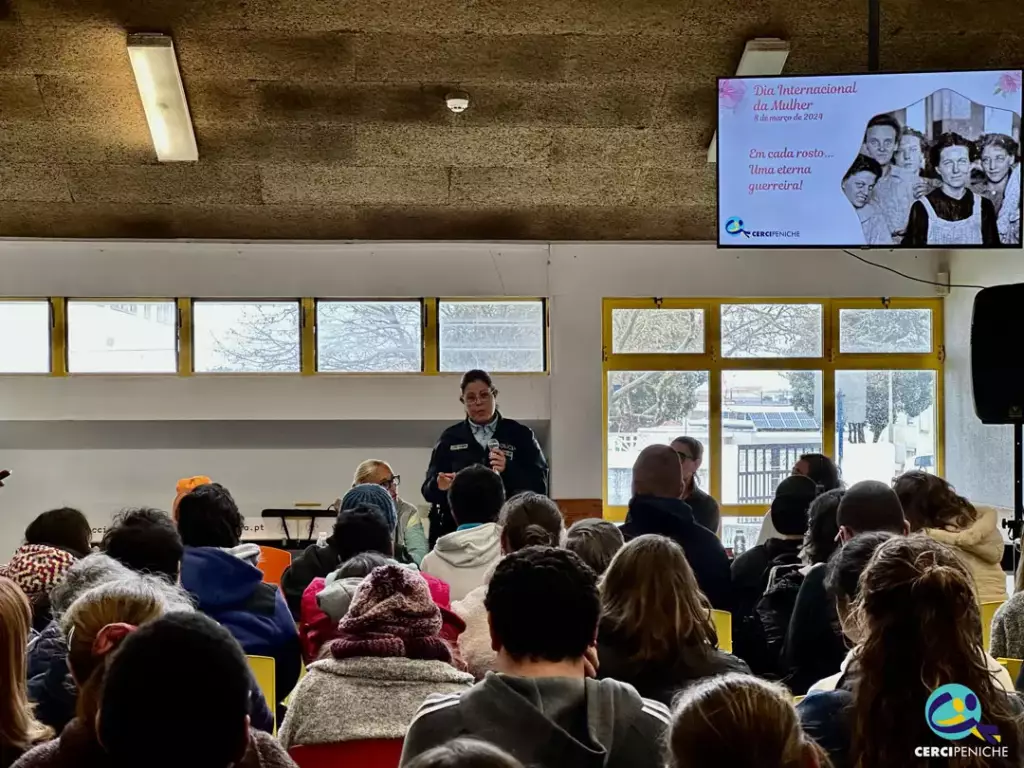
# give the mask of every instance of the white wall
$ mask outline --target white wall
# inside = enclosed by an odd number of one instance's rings
[[[839,251],[717,251],[712,244],[604,243],[548,244],[448,243],[117,243],[0,241],[0,296],[149,297],[264,297],[551,296],[552,375],[501,377],[502,409],[513,418],[548,424],[554,496],[564,498],[598,498],[602,492],[601,298],[633,296],[708,297],[845,296],[853,297],[933,295],[932,288],[868,266]],[[15,477],[0,495],[0,553],[10,548],[24,524],[45,507],[72,502],[102,520],[112,508],[131,503],[165,505],[176,478],[202,470],[223,479],[243,502],[257,508],[296,501],[332,499],[362,453],[357,447],[300,449],[193,448],[36,450],[3,448],[4,421],[79,421],[140,420],[338,420],[340,430],[345,420],[457,420],[457,377],[299,377],[245,376],[236,378],[72,377],[68,379],[0,377],[0,464],[14,469]],[[933,253],[872,254],[873,259],[916,276],[934,280],[937,260]],[[397,469],[407,480],[423,473],[430,443],[394,446]],[[370,453],[388,454],[378,445]]]

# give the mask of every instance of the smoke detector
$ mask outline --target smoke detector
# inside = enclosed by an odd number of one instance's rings
[[[468,109],[470,102],[469,94],[462,91],[456,91],[448,94],[445,98],[446,105],[450,111],[456,114],[460,114]]]

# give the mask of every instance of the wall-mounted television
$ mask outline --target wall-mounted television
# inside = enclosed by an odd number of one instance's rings
[[[719,79],[718,166],[718,243],[719,247],[1021,248],[1021,190],[1020,153],[1022,100],[1021,70],[965,72],[728,78]]]

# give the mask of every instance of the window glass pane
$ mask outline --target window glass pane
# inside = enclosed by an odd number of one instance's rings
[[[0,332],[4,341],[0,344],[0,373],[48,373],[50,369],[50,316],[49,303],[45,301],[0,301]]]
[[[868,478],[888,483],[896,476],[910,470],[920,470],[936,474],[936,412],[935,403],[936,373],[930,370],[876,370],[866,371],[842,370],[836,372],[836,401],[837,459],[844,481],[848,485]]]
[[[731,358],[821,357],[823,348],[822,305],[799,303],[795,304],[722,304],[721,329],[723,357]]]
[[[738,556],[753,547],[757,544],[764,518],[763,513],[745,516],[722,516],[722,531],[721,540],[728,553],[733,556]]]
[[[769,504],[778,483],[790,473],[800,454],[820,451],[822,446],[822,373],[818,371],[722,371],[722,404],[722,504]]]
[[[840,332],[840,353],[928,353],[932,351],[932,311],[928,309],[841,309],[839,314]]]
[[[543,372],[545,368],[545,338],[544,301],[473,301],[467,302],[439,301],[439,369],[444,372],[461,372],[477,368],[493,372]]]
[[[300,307],[297,301],[240,302],[231,301],[196,301],[193,310],[194,341],[193,345],[195,372],[300,372]]]
[[[422,310],[420,301],[398,302],[319,301],[317,305],[317,370],[332,372],[419,372],[422,368]]]
[[[631,493],[632,466],[641,450],[651,444],[669,444],[677,437],[684,435],[695,437],[705,445],[705,452],[701,469],[698,474],[698,482],[706,489],[708,485],[707,473],[711,463],[708,436],[708,373],[704,371],[614,371],[608,373],[608,504],[622,506],[628,503]]]
[[[176,304],[175,300],[147,301],[136,300],[111,302],[68,300],[67,305],[68,347],[68,371],[74,373],[175,373],[177,369],[177,343]]]
[[[612,353],[677,353],[704,353],[704,312],[700,309],[612,309],[613,336]]]

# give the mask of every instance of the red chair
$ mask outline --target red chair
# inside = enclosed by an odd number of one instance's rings
[[[292,557],[289,551],[260,545],[260,555],[257,566],[263,574],[263,581],[268,584],[279,585],[284,571],[291,565]]]
[[[300,768],[386,768],[398,768],[403,746],[403,739],[378,739],[292,747],[288,753]]]

